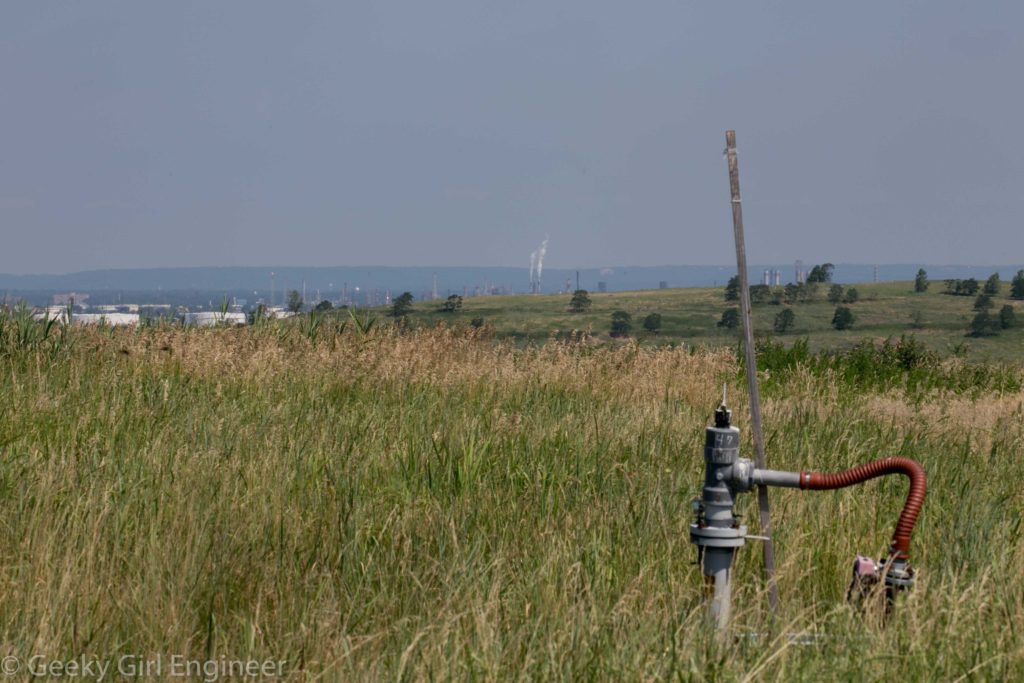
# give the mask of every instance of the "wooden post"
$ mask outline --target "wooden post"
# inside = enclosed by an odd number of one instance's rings
[[[730,183],[732,210],[744,336],[746,370],[750,400],[751,427],[755,451],[755,466],[760,469],[766,469],[759,395],[750,294],[746,260],[735,131],[729,130],[726,134],[726,150]],[[758,485],[758,499],[761,535],[765,537],[763,545],[765,574],[768,586],[769,603],[773,612],[778,613],[778,592],[775,580],[775,567],[767,486]]]

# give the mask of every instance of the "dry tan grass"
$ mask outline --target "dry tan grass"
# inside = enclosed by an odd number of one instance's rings
[[[669,398],[691,404],[706,404],[721,392],[714,388],[735,373],[735,360],[730,350],[655,349],[634,343],[592,346],[587,339],[575,343],[556,341],[523,349],[510,343],[494,342],[484,333],[470,329],[452,329],[443,327],[403,332],[395,328],[384,328],[366,337],[350,333],[332,336],[330,340],[308,341],[295,332],[282,334],[279,328],[264,332],[241,329],[208,330],[176,329],[151,332],[114,329],[105,334],[84,330],[80,348],[87,355],[122,357],[131,364],[168,363],[197,378],[269,381],[288,376],[323,375],[343,381],[363,381],[382,385],[412,383],[441,388],[485,384],[510,387],[540,384],[573,391],[587,389],[610,392],[623,400],[645,401]]]

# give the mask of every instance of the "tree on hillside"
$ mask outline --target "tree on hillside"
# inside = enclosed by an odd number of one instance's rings
[[[324,312],[329,311],[333,309],[333,304],[328,300],[321,300],[314,308],[314,312]]]
[[[793,304],[799,302],[802,286],[794,283],[787,283],[784,288],[784,300],[786,304]]]
[[[997,271],[989,276],[983,287],[983,293],[994,296],[998,295],[1000,287],[1000,278]]]
[[[1024,270],[1019,270],[1016,274],[1011,283],[1011,297],[1015,299],[1024,299]]]
[[[769,302],[771,295],[771,289],[768,285],[758,284],[750,287],[751,304],[760,304]]]
[[[739,308],[733,307],[724,311],[717,325],[719,327],[731,330],[737,328],[740,323]]]
[[[631,316],[627,311],[617,310],[611,314],[611,322],[610,333],[612,337],[627,337],[632,329]]]
[[[444,312],[448,313],[455,312],[461,309],[463,304],[463,300],[462,296],[453,294],[448,296],[446,300],[439,308],[439,312]]]
[[[591,300],[587,291],[583,289],[578,289],[573,294],[569,304],[569,312],[578,313],[588,311],[591,305]]]
[[[998,334],[1000,327],[1000,321],[986,310],[983,310],[976,314],[969,326],[969,335],[975,337],[990,336]]]
[[[914,291],[917,293],[923,293],[928,289],[929,283],[926,272],[923,268],[918,270],[914,284]]]
[[[795,315],[792,309],[788,307],[786,307],[779,312],[775,317],[773,326],[775,333],[783,334],[793,327],[795,319]]]
[[[827,298],[830,303],[837,304],[841,302],[844,294],[844,288],[839,284],[832,284],[829,290]]]
[[[977,296],[973,306],[974,310],[981,311],[986,311],[992,308],[994,304],[993,304],[991,295],[984,293]]]
[[[643,325],[644,330],[653,334],[657,334],[660,330],[662,325],[662,316],[658,313],[651,313],[644,318]]]
[[[729,279],[725,288],[725,301],[738,301],[740,297],[739,291],[740,285],[739,276],[735,275]]]
[[[859,293],[857,289],[851,286],[846,292],[843,301],[850,304],[855,303],[859,300]]]
[[[302,310],[304,303],[301,293],[294,289],[289,291],[287,301],[287,309],[293,313],[298,313]]]
[[[1000,309],[999,316],[999,321],[1001,329],[1010,329],[1016,326],[1015,310],[1012,305],[1007,304]]]
[[[842,330],[849,329],[855,321],[855,318],[851,310],[847,307],[843,306],[839,306],[835,310],[831,325],[837,330]]]
[[[823,263],[825,264],[815,265],[807,276],[806,281],[808,283],[827,283],[831,282],[834,269],[834,265],[830,263]]]
[[[406,291],[394,299],[392,305],[391,315],[396,318],[401,318],[407,315],[412,309],[412,305],[414,298],[410,292]]]

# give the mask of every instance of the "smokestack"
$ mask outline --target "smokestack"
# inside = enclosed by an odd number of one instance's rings
[[[549,237],[546,235],[538,250],[531,253],[530,260],[530,289],[531,293],[540,293],[541,281],[543,269],[543,262],[546,252]]]
[[[535,277],[537,258],[537,252],[535,251],[530,254],[530,262],[529,281],[531,293],[536,293],[536,281]]]
[[[539,249],[537,264],[537,274],[536,272],[538,288],[539,290],[542,277],[543,266],[543,262],[546,252],[549,237],[547,234]]]
[[[543,262],[546,252],[547,245],[549,237],[546,235],[538,250],[531,253],[530,278],[530,287],[531,293],[540,293],[541,281],[543,269]]]

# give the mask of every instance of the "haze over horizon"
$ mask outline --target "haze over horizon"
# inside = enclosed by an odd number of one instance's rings
[[[722,152],[725,128],[737,129],[750,263],[1004,264],[1024,262],[1021,197],[1024,178],[1021,88],[1012,87],[1024,62],[1024,8],[1015,3],[863,3],[844,7],[797,1],[783,6],[655,3],[643,7],[574,1],[487,7],[466,1],[429,4],[187,2],[157,5],[105,1],[59,7],[25,1],[5,6],[0,27],[0,83],[6,96],[0,122],[5,162],[0,169],[0,274],[67,273],[96,269],[207,266],[528,266],[530,253],[550,234],[546,269],[733,263],[727,177]]]

